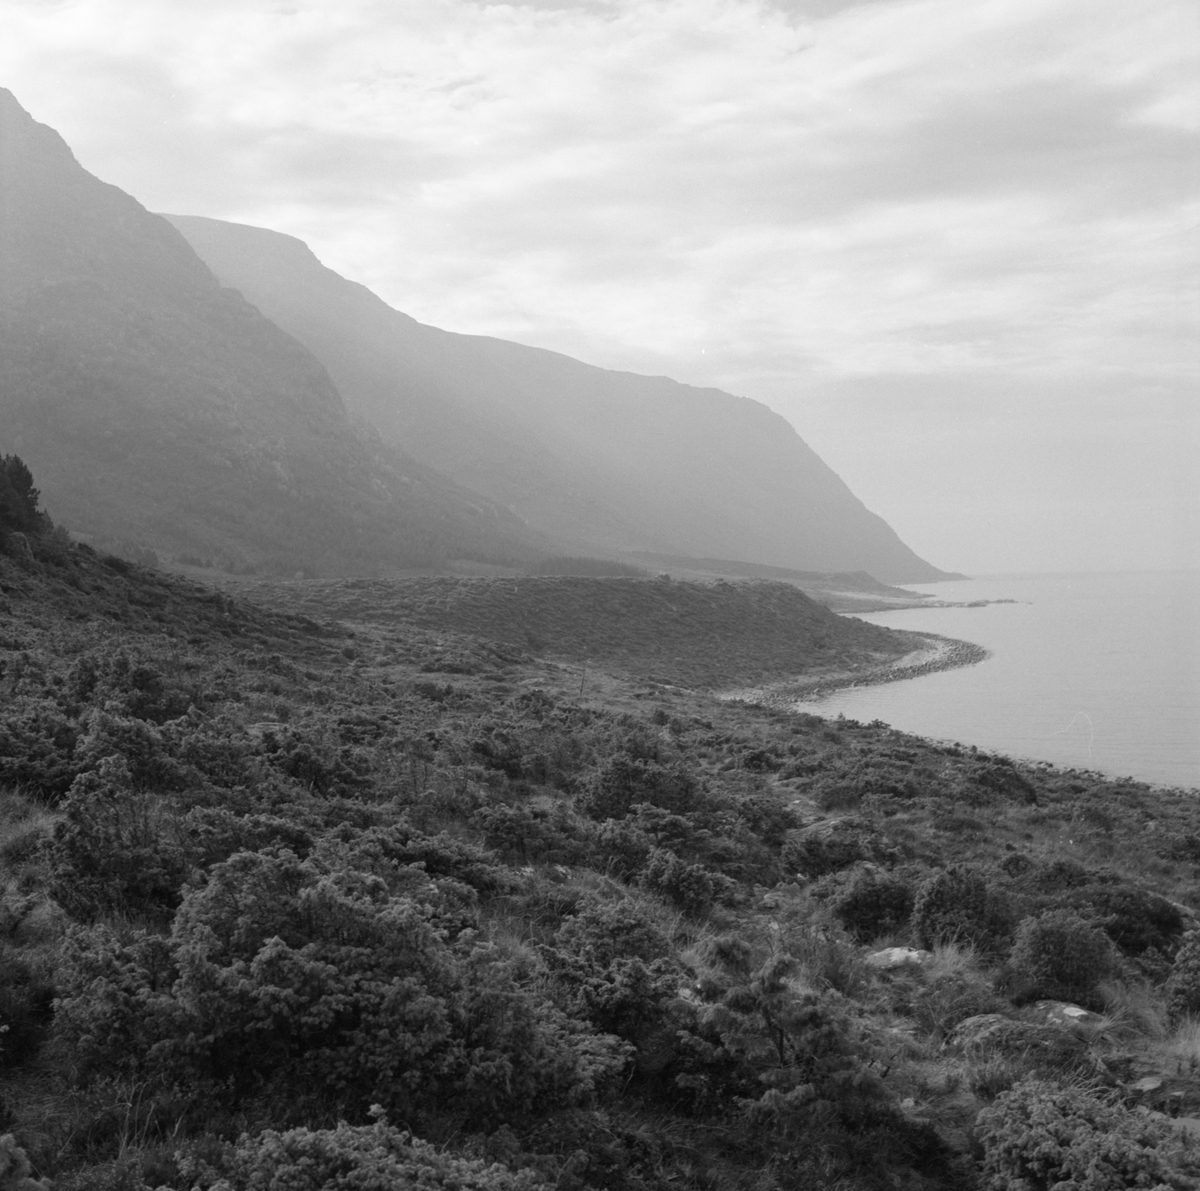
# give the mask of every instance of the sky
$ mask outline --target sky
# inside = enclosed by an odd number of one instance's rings
[[[757,399],[773,407],[912,548],[939,567],[972,573],[1200,567],[1200,6],[1193,0],[545,0],[505,4],[445,0],[0,0],[0,85],[65,137],[84,166],[155,210],[251,222],[302,237],[325,263],[423,322],[559,350],[600,366],[659,374]]]

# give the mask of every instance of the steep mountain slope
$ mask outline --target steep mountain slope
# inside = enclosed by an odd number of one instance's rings
[[[757,402],[656,377],[604,370],[552,352],[485,337],[455,334],[420,324],[322,265],[300,240],[267,230],[196,217],[168,216],[217,275],[312,350],[328,369],[350,407],[420,459],[511,507],[532,525],[581,548],[608,551],[642,550],[736,559],[802,569],[869,572],[877,578],[896,582],[932,580],[943,574],[913,554],[879,516],[871,514],[782,418]]]
[[[308,350],[217,280],[171,224],[81,168],[58,133],[34,121],[9,92],[0,89],[0,417],[6,449],[17,449],[37,473],[52,515],[81,532],[214,559],[227,567],[366,573],[435,564],[447,557],[506,558],[535,555],[534,539],[517,518],[356,429],[325,369]]]

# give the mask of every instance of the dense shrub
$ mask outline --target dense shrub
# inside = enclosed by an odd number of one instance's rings
[[[1087,917],[1093,917],[1126,956],[1136,957],[1153,951],[1168,956],[1173,954],[1183,934],[1184,922],[1180,909],[1168,900],[1147,890],[1128,885],[1103,884],[1076,891],[1063,900],[1063,908],[1075,908]]]
[[[1177,1021],[1186,1016],[1200,1015],[1200,931],[1193,931],[1185,935],[1174,961],[1165,987],[1168,1011],[1172,1019]]]
[[[126,946],[110,935],[79,936],[65,969],[56,1025],[60,1036],[87,1064],[116,1066],[158,1081],[225,1088],[236,1098],[269,1093],[295,1105],[312,1096],[346,1111],[362,1111],[374,1098],[409,1116],[424,1108],[449,1105],[482,1121],[548,1104],[577,1103],[624,1063],[625,1052],[614,1040],[596,1035],[515,983],[507,966],[486,947],[449,945],[432,906],[414,896],[392,895],[384,878],[348,867],[330,868],[281,850],[275,854],[241,853],[214,867],[204,885],[187,891],[168,941],[141,935]],[[420,869],[412,869],[418,883],[430,880]]]
[[[535,1191],[546,1186],[542,1179],[530,1171],[513,1172],[498,1164],[452,1156],[378,1119],[373,1125],[356,1127],[341,1123],[335,1129],[313,1130],[302,1128],[283,1133],[268,1131],[253,1137],[243,1137],[214,1182],[204,1182],[213,1191],[384,1191],[413,1187],[433,1191]]]
[[[600,1029],[633,1041],[661,1020],[666,1000],[675,995],[681,978],[678,966],[671,958],[670,941],[635,903],[627,900],[614,903],[599,903],[583,906],[579,912],[566,920],[545,952],[552,971],[566,993],[568,1006],[573,1013],[594,1023]]]
[[[21,1064],[35,1053],[49,1024],[51,1005],[54,993],[52,985],[9,943],[0,941],[0,1069]]]
[[[67,791],[79,770],[74,753],[80,730],[78,723],[55,702],[49,699],[24,697],[7,705],[0,721],[0,784],[23,789],[52,805]]]
[[[976,1128],[984,1150],[983,1185],[989,1191],[1125,1191],[1130,1188],[1152,1188],[1159,1191],[1192,1185],[1185,1175],[1181,1139],[1168,1133],[1170,1127],[1106,1102],[1081,1088],[1065,1088],[1043,1081],[1027,1080],[1002,1093],[993,1105],[980,1113]]]
[[[16,1144],[16,1139],[10,1134],[0,1135],[0,1191],[50,1191],[50,1184],[44,1180],[35,1180],[32,1176],[31,1166],[24,1150]]]
[[[50,850],[51,892],[64,909],[77,918],[86,919],[114,911],[167,916],[179,905],[180,890],[190,868],[191,856],[177,819],[155,794],[133,788],[129,769],[122,757],[111,756],[100,761],[97,770],[77,776],[62,804],[63,816],[55,828]]]
[[[828,820],[788,835],[781,852],[781,862],[785,871],[811,878],[815,878],[844,869],[858,862],[878,860],[885,856],[879,834],[868,822],[857,817]]]
[[[928,948],[947,942],[963,942],[988,950],[994,949],[1008,931],[1005,909],[980,872],[966,866],[953,866],[934,873],[919,886],[915,895],[912,914],[912,926],[919,945]]]
[[[737,884],[723,874],[696,864],[689,864],[673,853],[661,848],[651,848],[640,876],[640,883],[647,889],[665,896],[686,913],[697,915],[703,913],[715,902],[730,898]]]
[[[1060,910],[1046,912],[1023,921],[1018,928],[1010,960],[1010,967],[1021,995],[1031,998],[1035,996],[1084,1002],[1093,1000],[1097,985],[1113,972],[1116,962],[1115,948],[1105,933],[1071,911]]]
[[[913,890],[901,876],[873,867],[864,867],[854,872],[849,881],[841,885],[829,900],[829,907],[848,932],[857,940],[864,943],[899,930],[907,923],[913,907]]]
[[[645,803],[678,813],[684,813],[694,808],[700,796],[698,783],[694,775],[679,766],[667,767],[657,761],[621,755],[608,760],[589,782],[578,798],[582,810],[596,820],[625,817],[636,803]]]

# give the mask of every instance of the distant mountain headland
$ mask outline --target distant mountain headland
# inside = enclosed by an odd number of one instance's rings
[[[807,570],[865,571],[895,583],[937,580],[945,576],[906,547],[882,519],[870,513],[781,417],[756,401],[667,379],[601,369],[557,353],[483,336],[456,334],[419,323],[321,264],[302,241],[276,232],[211,219],[170,215],[170,219],[224,284],[237,288],[264,313],[307,346],[326,366],[350,409],[378,427],[385,438],[449,475],[513,509],[533,527],[592,552],[643,551],[726,558]]]
[[[453,556],[500,561],[536,557],[547,545],[508,510],[463,487],[356,426],[323,366],[307,349],[216,278],[169,223],[82,169],[59,134],[32,119],[7,91],[0,90],[0,415],[6,439],[34,468],[53,516],[85,536],[124,541],[228,569],[352,573],[435,567]]]
[[[516,569],[548,554],[743,559],[745,564],[813,572],[864,572],[886,582],[929,581],[947,576],[912,552],[805,444],[786,421],[758,402],[669,380],[597,368],[549,351],[422,325],[324,267],[302,242],[279,233],[197,217],[159,216],[82,168],[57,132],[35,121],[8,91],[0,90],[0,414],[7,439],[36,470],[52,515],[86,537],[226,570],[339,575],[440,571],[459,561]]]

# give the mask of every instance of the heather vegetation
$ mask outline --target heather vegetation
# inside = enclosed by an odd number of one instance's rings
[[[1200,890],[1200,817],[1193,796],[916,740],[887,728],[717,700],[698,688],[566,662],[509,633],[505,599],[472,596],[473,632],[462,631],[450,588],[429,587],[417,617],[381,613],[381,588],[281,585],[273,607],[160,574],[76,544],[43,521],[0,542],[0,1188],[204,1191],[443,1188],[465,1191],[571,1191],[1193,1187],[1200,1168],[1186,1124],[1200,1113],[1196,919]],[[654,610],[662,591],[689,607],[690,585],[597,577],[594,602]],[[535,588],[558,632],[586,631],[589,602],[575,579]],[[724,597],[787,616],[779,591],[730,585]]]

